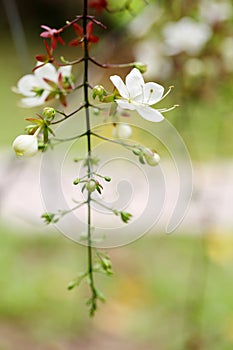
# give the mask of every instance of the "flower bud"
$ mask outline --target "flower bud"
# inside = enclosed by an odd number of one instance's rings
[[[46,107],[43,109],[43,113],[42,113],[45,118],[49,120],[53,120],[55,116],[56,112],[56,110],[54,108],[50,107]]]
[[[104,178],[106,182],[110,182],[111,180],[111,178],[107,176],[104,177]]]
[[[127,124],[123,123],[120,123],[115,126],[112,133],[115,138],[127,139],[128,138],[132,135],[132,131],[131,127]]]
[[[92,92],[92,96],[94,99],[98,96],[100,101],[103,101],[104,96],[108,95],[107,94],[107,93],[103,86],[99,85],[97,85],[93,88]]]
[[[74,185],[78,185],[80,182],[80,178],[76,178],[73,182]]]
[[[159,165],[158,164],[160,160],[160,156],[155,152],[147,148],[145,149],[144,149],[143,153],[146,161],[148,165],[153,166]]]
[[[17,137],[16,138],[13,143],[12,146],[17,156],[26,157],[30,157],[35,155],[38,151],[38,144],[37,135],[33,134],[35,135],[20,135]]]
[[[143,63],[139,62],[134,62],[133,64],[133,68],[137,68],[142,74],[146,72],[147,70],[147,65]]]
[[[92,179],[88,181],[85,186],[87,191],[90,193],[95,191],[97,187],[96,181]]]

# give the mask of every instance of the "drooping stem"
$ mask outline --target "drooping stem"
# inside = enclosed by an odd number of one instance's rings
[[[84,45],[84,77],[83,81],[84,97],[85,105],[86,127],[87,147],[88,153],[87,160],[87,164],[88,180],[91,176],[91,133],[90,116],[89,109],[90,103],[89,105],[88,90],[89,86],[88,79],[88,71],[89,53],[87,33],[86,27],[87,29],[88,11],[88,0],[83,0],[83,23]],[[90,300],[90,315],[93,316],[95,311],[97,307],[97,294],[96,289],[94,284],[93,267],[92,244],[92,239],[91,234],[92,236],[91,223],[91,194],[92,193],[88,192],[87,204],[88,210],[87,229],[88,245],[87,250],[88,248],[88,263],[89,281],[92,294]]]

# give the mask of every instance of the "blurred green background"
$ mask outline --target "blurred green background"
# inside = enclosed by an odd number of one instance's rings
[[[177,230],[173,235],[168,236],[163,233],[151,234],[125,247],[109,250],[115,273],[110,279],[98,278],[97,282],[108,301],[100,307],[95,318],[90,321],[84,299],[88,296],[88,290],[85,286],[70,292],[65,288],[86,263],[86,249],[70,241],[54,230],[31,228],[18,228],[2,215],[0,233],[0,350],[19,349],[67,350],[80,349],[108,349],[193,350],[197,349],[214,350],[231,350],[233,346],[233,247],[232,226],[220,226],[211,214],[204,215],[198,229],[190,227],[186,232]],[[139,59],[140,46],[146,42],[155,43],[154,52],[163,43],[162,28],[169,22],[176,21],[188,15],[198,21],[207,21],[213,34],[199,53],[191,56],[197,60],[191,62],[188,53],[181,52],[173,56],[167,54],[170,68],[163,75],[151,72],[147,79],[167,86],[176,85],[168,99],[171,106],[179,103],[180,107],[167,115],[168,120],[175,126],[185,141],[193,161],[194,169],[203,169],[210,164],[219,177],[219,187],[224,181],[224,163],[232,169],[232,153],[233,67],[224,65],[225,56],[232,57],[232,53],[222,54],[224,39],[232,37],[232,8],[219,19],[201,18],[197,6],[202,1],[148,1],[149,5],[157,5],[145,13],[146,3],[140,0],[130,2],[130,11],[111,14],[104,12],[97,14],[108,26],[108,32],[98,30],[98,34],[103,36],[103,42],[92,49],[99,61],[123,62]],[[0,3],[2,15],[0,25],[1,33],[0,84],[1,126],[0,130],[1,160],[1,207],[3,208],[9,192],[14,190],[14,183],[18,181],[17,169],[13,171],[14,165],[7,170],[12,140],[25,129],[25,118],[39,111],[22,109],[17,106],[20,97],[11,91],[23,74],[29,73],[35,64],[35,55],[44,51],[43,45],[39,37],[41,24],[57,27],[81,12],[81,1],[67,0],[65,4],[61,1],[11,1]],[[102,82],[108,84],[108,77],[112,74],[111,70],[101,75]],[[109,8],[119,8],[125,1],[112,1]],[[142,35],[141,31],[150,20],[152,25]],[[200,61],[204,64],[199,72],[195,73],[195,63],[200,66]],[[8,176],[12,181],[7,181],[8,170],[13,172]],[[123,76],[126,70],[118,70]],[[230,2],[220,0],[217,4]]]

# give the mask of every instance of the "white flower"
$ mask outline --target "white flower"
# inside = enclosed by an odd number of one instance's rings
[[[47,79],[53,82],[57,85],[59,92],[60,82],[61,75],[63,79],[68,79],[68,82],[71,83],[70,79],[71,75],[71,66],[67,66],[61,67],[57,70],[51,63],[48,63],[43,66],[35,70],[33,74],[28,74],[24,76],[19,80],[17,85],[16,92],[21,94],[26,97],[21,99],[21,105],[28,108],[37,106],[41,105],[45,102],[48,97],[50,93],[54,91],[54,87],[53,87],[46,82]],[[38,63],[37,65],[42,64]]]
[[[224,21],[230,18],[232,14],[232,6],[229,1],[222,1],[206,0],[202,0],[199,6],[199,10],[201,18],[202,18],[212,25],[219,22]]]
[[[211,36],[212,32],[208,24],[204,23],[198,22],[189,17],[184,17],[176,22],[171,22],[166,25],[163,29],[163,34],[166,46],[167,46],[167,55],[175,55],[182,52],[185,52],[189,55],[195,55],[199,53],[202,49]]]
[[[16,138],[13,143],[12,146],[17,156],[24,157],[29,157],[33,156],[37,153],[38,149],[38,144],[37,135],[35,134],[33,135],[20,135],[17,137]]]
[[[147,33],[151,28],[160,18],[162,14],[162,7],[160,7],[156,4],[151,3],[151,4],[146,5],[144,10],[139,13],[129,24],[128,30],[130,31],[130,34],[137,38],[145,36]]]
[[[131,127],[127,124],[123,123],[120,123],[115,126],[113,130],[113,136],[116,138],[126,139],[130,137],[132,135],[132,131]]]
[[[134,54],[137,61],[144,62],[147,66],[147,70],[145,73],[145,77],[149,78],[151,77],[155,77],[163,79],[167,78],[171,75],[172,71],[172,60],[164,54],[164,45],[153,36],[153,39],[145,40],[141,41],[134,45]]]
[[[116,98],[116,102],[121,109],[135,110],[145,119],[149,121],[158,122],[162,121],[164,118],[161,112],[165,112],[171,109],[163,109],[157,110],[149,107],[162,100],[170,91],[170,88],[164,96],[164,88],[160,85],[156,83],[152,82],[145,83],[141,73],[135,67],[126,77],[125,84],[120,77],[116,75],[110,77],[110,79],[119,92],[120,96]]]
[[[231,37],[226,37],[222,42],[220,48],[223,60],[225,67],[228,71],[233,72],[233,38]]]

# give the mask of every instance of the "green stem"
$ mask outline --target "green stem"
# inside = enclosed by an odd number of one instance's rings
[[[87,147],[88,151],[87,164],[88,178],[91,179],[91,130],[89,109],[90,103],[89,105],[88,90],[89,85],[88,80],[88,73],[89,53],[87,35],[86,27],[87,29],[88,9],[88,0],[83,0],[83,23],[84,45],[84,76],[83,83],[84,95],[85,107],[86,125]],[[88,263],[89,281],[92,294],[90,300],[90,315],[93,316],[97,307],[97,294],[94,282],[93,269],[92,243],[91,230],[91,193],[88,192],[87,206],[88,208],[88,218],[87,222],[88,226],[88,230],[87,234],[88,238]]]

